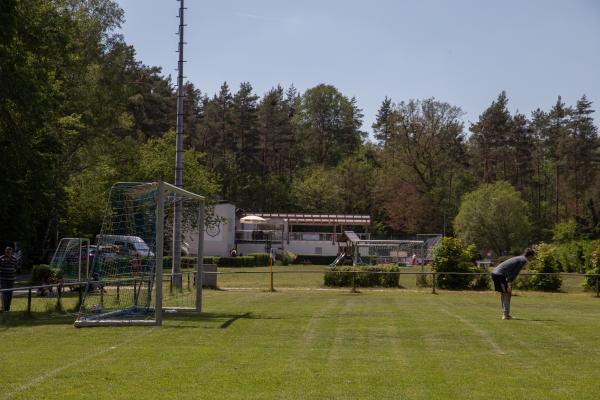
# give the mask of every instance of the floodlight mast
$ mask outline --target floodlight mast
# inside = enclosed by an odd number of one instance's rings
[[[177,108],[176,137],[176,155],[175,178],[175,186],[183,189],[183,138],[184,116],[184,84],[183,86],[184,42],[184,0],[179,0],[179,29],[178,34],[179,38],[178,51],[179,55],[178,64],[178,71]],[[182,283],[181,266],[181,236],[182,214],[182,206],[180,201],[176,200],[174,206],[173,237],[172,268],[172,273],[173,285],[177,288],[181,288]]]

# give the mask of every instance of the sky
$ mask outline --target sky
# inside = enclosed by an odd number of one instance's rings
[[[549,110],[560,95],[571,106],[584,94],[594,103],[596,126],[600,121],[600,0],[489,0],[373,0],[367,1],[345,0],[224,0],[216,1],[186,0],[185,60],[184,74],[198,89],[212,97],[226,80],[234,93],[242,82],[250,82],[259,97],[278,84],[286,88],[292,84],[301,92],[322,83],[334,85],[347,97],[355,96],[364,115],[363,130],[370,132],[379,107],[386,96],[396,102],[433,97],[462,108],[466,127],[478,117],[504,89],[507,93],[511,112],[518,111],[528,116],[535,109]],[[116,0],[126,13],[121,31],[127,42],[135,47],[138,59],[147,65],[161,66],[164,73],[176,77],[178,14],[179,3],[174,0]]]

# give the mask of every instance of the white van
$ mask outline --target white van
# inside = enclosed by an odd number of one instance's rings
[[[97,235],[96,242],[99,248],[104,248],[111,246],[114,252],[119,256],[132,256],[136,254],[143,257],[150,256],[154,256],[154,254],[150,249],[143,239],[137,236],[115,235]]]

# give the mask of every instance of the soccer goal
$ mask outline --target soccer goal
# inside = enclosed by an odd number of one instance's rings
[[[96,238],[95,251],[86,285],[84,285],[79,315],[75,323],[75,327],[98,326],[153,325],[162,325],[163,311],[201,311],[202,302],[203,246],[204,216],[204,197],[163,182],[135,183],[116,183],[111,189],[100,234]],[[198,236],[197,247],[193,252],[186,248],[173,249],[173,235],[174,216],[178,207],[182,213],[181,242],[185,243],[185,237]],[[181,254],[183,250],[184,255],[195,256],[195,269],[186,271],[181,271]]]
[[[340,249],[340,253],[338,257],[331,265],[333,266],[343,262],[347,258],[352,258],[352,265],[379,264],[395,263],[400,264],[422,263],[425,256],[425,242],[420,240],[391,240],[361,239],[354,231],[344,231],[338,240]]]
[[[88,279],[90,268],[90,255],[91,249],[89,239],[83,238],[62,238],[59,243],[50,262],[50,267],[59,268],[62,272],[62,278],[63,282],[75,281],[79,282]]]
[[[373,264],[414,264],[422,262],[424,251],[424,242],[411,240],[362,240],[356,243],[355,258],[355,264],[362,264],[366,263]]]

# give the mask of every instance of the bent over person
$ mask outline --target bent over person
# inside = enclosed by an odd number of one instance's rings
[[[16,277],[17,259],[13,255],[13,249],[7,246],[3,256],[0,256],[0,289],[9,289],[13,288]],[[12,299],[12,291],[4,291],[2,294],[2,298],[3,312],[9,312]]]
[[[535,257],[535,252],[531,249],[527,248],[522,256],[513,257],[497,265],[492,271],[492,279],[494,283],[495,291],[500,292],[501,296],[502,316],[503,321],[512,319],[510,312],[510,305],[512,293],[512,284],[526,263]]]

